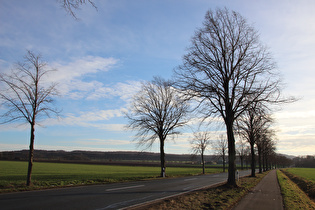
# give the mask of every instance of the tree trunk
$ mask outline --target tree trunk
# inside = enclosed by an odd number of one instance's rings
[[[161,177],[165,177],[166,176],[165,171],[165,160],[164,145],[164,139],[162,138],[160,138],[160,153],[161,169]]]
[[[260,147],[258,147],[258,155],[259,169],[259,173],[262,173],[262,152]]]
[[[252,140],[250,140],[251,154],[251,177],[255,177],[255,163],[256,165],[255,160],[256,162],[255,158],[254,143],[254,141]]]
[[[242,171],[244,168],[244,163],[243,165],[244,159],[243,161],[244,157],[242,156],[240,156],[241,166]]]
[[[263,170],[264,172],[267,171],[266,160],[266,154],[267,153],[263,152],[263,157],[262,158],[263,164],[262,162],[263,166]]]
[[[222,156],[223,164],[223,172],[225,172],[225,164],[226,162],[225,158],[225,154],[224,151]]]
[[[35,123],[31,123],[31,133],[30,138],[29,155],[28,171],[27,176],[27,186],[30,186],[31,184],[31,178],[33,163],[34,144],[35,134]]]
[[[236,167],[235,162],[236,153],[235,148],[235,141],[233,129],[233,118],[231,115],[227,115],[229,119],[226,120],[226,124],[228,141],[228,158],[229,162],[228,167],[228,179],[227,184],[231,186],[237,186],[235,178]]]
[[[267,171],[271,169],[271,166],[268,159],[268,155],[266,153],[265,158],[266,171]]]
[[[203,174],[205,174],[205,166],[204,155],[204,151],[202,151],[201,156],[202,160]]]

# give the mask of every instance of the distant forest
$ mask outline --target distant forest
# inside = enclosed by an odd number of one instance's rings
[[[160,163],[160,154],[151,152],[138,152],[122,151],[108,152],[86,151],[67,151],[59,150],[55,151],[45,150],[35,150],[34,155],[34,161],[41,162],[77,163],[95,164],[118,165],[127,165],[158,166]],[[298,157],[282,155],[278,155],[277,161],[279,167],[286,167],[290,166],[301,167],[315,168],[315,156],[303,156]],[[168,166],[186,166],[199,165],[201,164],[201,160],[200,156],[188,154],[166,154],[166,161]],[[0,160],[28,161],[28,150],[22,150],[18,151],[10,151],[0,152]],[[214,155],[205,155],[206,164],[217,165],[222,164],[222,158]],[[244,160],[244,165],[250,165],[250,157],[246,156]],[[241,164],[238,156],[237,158],[236,164]],[[258,168],[258,163],[256,165]]]
[[[295,166],[297,167],[314,168],[315,168],[315,156],[311,156],[310,155],[302,157],[297,157],[293,159]]]
[[[86,163],[122,165],[159,165],[160,157],[160,153],[142,152],[106,152],[84,151],[65,151],[61,150],[55,151],[39,150],[35,150],[34,155],[34,161],[41,162],[49,162],[82,163]],[[180,155],[176,154],[166,154],[166,159],[168,163],[173,164],[195,164],[200,163],[199,157],[188,154],[184,154]],[[0,160],[6,160],[27,161],[29,150],[22,150],[20,151],[12,151],[0,152]],[[215,164],[216,162],[220,163],[217,156],[207,155],[206,154],[205,158],[208,163]]]

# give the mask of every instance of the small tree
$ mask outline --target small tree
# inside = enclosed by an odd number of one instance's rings
[[[223,172],[225,172],[226,157],[228,148],[228,142],[226,138],[225,139],[224,135],[220,135],[218,139],[214,143],[213,141],[213,146],[212,146],[215,151],[215,154],[219,156],[220,159],[221,157],[223,164]]]
[[[136,136],[139,145],[147,145],[149,148],[158,139],[160,143],[161,176],[165,177],[165,158],[164,145],[167,138],[175,134],[179,134],[178,128],[182,127],[188,122],[186,118],[189,111],[189,106],[187,102],[182,99],[177,91],[171,86],[171,82],[155,77],[153,81],[144,83],[141,90],[134,96],[132,105],[131,106],[131,112],[127,113],[126,115],[129,120],[129,128],[139,131]]]
[[[30,186],[31,182],[31,177],[33,162],[34,145],[35,135],[35,126],[38,122],[38,121],[44,117],[50,117],[51,114],[58,114],[58,111],[52,106],[53,98],[57,93],[56,88],[56,84],[47,84],[43,81],[45,76],[52,70],[46,70],[46,63],[43,62],[40,55],[36,55],[32,52],[28,51],[25,57],[25,62],[18,64],[16,69],[9,74],[0,74],[0,81],[2,89],[0,93],[1,105],[6,109],[0,116],[1,123],[9,123],[15,121],[25,121],[30,124],[31,127],[29,153],[29,160],[27,178],[27,186]]]
[[[191,140],[192,153],[196,155],[201,155],[202,166],[203,170],[203,174],[205,174],[205,163],[204,154],[207,148],[210,144],[210,133],[208,132],[195,132],[194,134],[194,138],[195,139]]]
[[[236,149],[236,150],[239,156],[241,163],[241,168],[243,171],[244,167],[244,159],[248,154],[248,149],[246,145],[247,141],[242,138],[239,138],[241,139],[237,142]]]

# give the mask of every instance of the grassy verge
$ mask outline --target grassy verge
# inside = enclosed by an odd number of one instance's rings
[[[281,171],[296,184],[314,201],[315,201],[315,168],[289,168]]]
[[[259,182],[267,173],[257,174],[257,178],[249,177],[244,177],[240,179],[238,183],[239,187],[232,188],[225,185],[210,188],[196,191],[186,194],[167,199],[156,203],[145,206],[139,207],[139,209],[147,209],[151,210],[160,209],[230,209],[244,196],[255,186],[259,183]]]
[[[293,182],[282,172],[278,170],[277,173],[278,178],[284,202],[285,208],[286,209],[315,209],[315,204],[297,185]]]
[[[25,182],[26,182],[27,162],[4,161],[0,161],[0,193],[19,191],[51,188],[56,187],[62,187],[91,184],[100,184],[130,181],[135,181],[155,178],[159,177],[160,171],[159,167],[125,166],[76,164],[56,163],[51,163],[35,162],[33,167],[32,180],[33,186],[29,187],[26,187]],[[177,168],[167,167],[166,172],[168,177],[186,176],[200,174],[203,170],[200,168]],[[216,173],[221,172],[221,169],[215,168],[207,168],[206,173]]]

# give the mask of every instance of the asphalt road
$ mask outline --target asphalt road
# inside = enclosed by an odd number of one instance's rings
[[[160,199],[165,198],[184,193],[224,182],[227,180],[227,173],[219,173],[221,174],[216,174],[193,176],[177,178],[171,178],[134,182],[86,186],[36,191],[14,193],[4,194],[0,194],[0,209],[46,209],[91,209],[95,210],[102,209],[120,209]],[[246,171],[241,171],[240,176],[250,175],[250,170]]]

